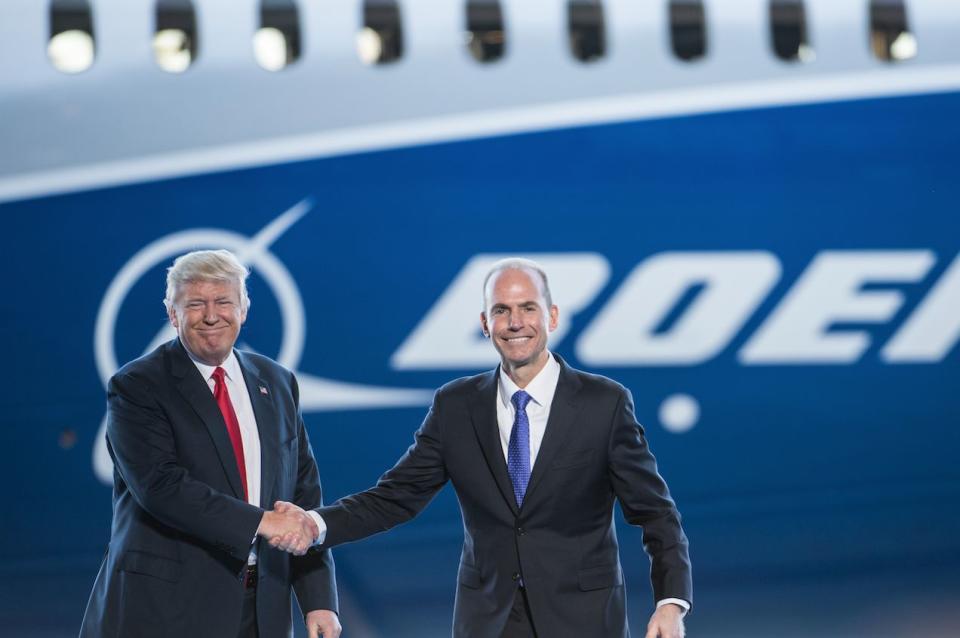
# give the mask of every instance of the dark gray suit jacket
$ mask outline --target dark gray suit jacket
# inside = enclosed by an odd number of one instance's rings
[[[124,366],[109,382],[107,441],[115,465],[111,540],[88,603],[80,633],[81,637],[236,637],[239,627],[243,589],[241,579],[263,510],[280,498],[308,508],[322,504],[318,472],[298,408],[298,388],[293,374],[260,354],[236,352],[256,417],[261,447],[261,508],[245,502],[237,464],[223,418],[207,384],[177,339]],[[291,636],[291,584],[303,610],[338,609],[333,560],[328,550],[295,559],[260,542],[258,553],[257,615],[261,638]]]
[[[651,579],[656,600],[672,597],[693,601],[687,541],[676,509],[635,417],[629,390],[607,378],[574,370],[557,357],[562,369],[546,430],[521,509],[517,508],[499,438],[495,405],[499,370],[454,381],[439,390],[413,444],[393,468],[384,474],[375,487],[318,510],[328,526],[324,547],[357,540],[404,522],[418,514],[449,479],[454,485],[464,520],[464,541],[458,577],[453,635],[465,638],[499,638],[522,578],[538,635],[548,638],[607,638],[628,636],[624,584],[614,523],[614,501],[619,501],[627,522],[643,527],[644,548],[652,560]]]

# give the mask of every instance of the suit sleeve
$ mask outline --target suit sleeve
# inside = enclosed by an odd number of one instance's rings
[[[609,445],[610,474],[613,487],[628,523],[642,527],[644,548],[651,561],[651,582],[655,599],[678,598],[692,603],[692,581],[687,538],[681,526],[681,519],[666,484],[658,472],[656,462],[647,444],[642,428],[636,420],[632,398],[628,390],[621,388],[614,416]]]
[[[194,479],[184,467],[179,464],[173,431],[165,413],[144,381],[129,375],[116,375],[108,385],[107,437],[110,451],[118,471],[138,504],[161,523],[202,540],[241,558],[246,558],[264,510],[212,488],[204,482]]]
[[[439,399],[435,397],[433,404],[424,421],[415,434],[415,441],[395,465],[382,476],[373,488],[341,499],[332,505],[317,509],[328,527],[324,548],[355,541],[389,529],[411,519],[421,512],[449,479],[443,459],[442,446],[442,432]]]
[[[311,552],[301,557],[291,557],[291,581],[301,609],[305,614],[315,610],[329,610],[339,613],[338,598],[335,576],[335,565],[330,549],[323,548]],[[299,392],[295,378],[291,378],[294,400],[297,407],[297,434],[299,441],[298,474],[293,503],[305,509],[311,509],[322,506],[322,492],[317,464],[308,437],[299,408]]]

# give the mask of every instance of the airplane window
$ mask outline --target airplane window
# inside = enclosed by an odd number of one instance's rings
[[[270,71],[278,71],[295,62],[300,56],[300,35],[298,9],[293,0],[260,0],[260,26],[254,35],[253,42],[255,58],[261,67]]]
[[[568,22],[570,49],[574,57],[582,62],[592,62],[604,56],[606,48],[605,28],[603,7],[600,0],[568,0]]]
[[[50,5],[49,17],[50,37],[47,46],[47,53],[52,65],[58,70],[65,73],[77,73],[87,70],[92,66],[95,56],[95,41],[93,32],[91,8],[85,0],[53,0]]]
[[[363,8],[363,26],[357,37],[357,48],[359,56],[364,63],[372,65],[379,65],[392,63],[401,57],[403,52],[402,27],[400,9],[396,2],[389,0],[365,0]]]
[[[153,46],[155,60],[160,68],[171,73],[180,73],[186,71],[197,56],[197,32],[195,12],[191,0],[158,0],[156,6],[156,19]]]
[[[467,23],[466,36],[468,50],[474,59],[482,63],[493,62],[503,57],[505,50],[505,32],[502,11],[498,0],[468,0],[466,7],[466,19]]]
[[[705,10],[702,2],[698,0],[670,0],[669,11],[671,38],[673,51],[677,58],[686,61],[692,61],[702,57],[706,54],[707,43],[706,38]]]
[[[771,0],[769,7],[772,44],[775,55],[782,60],[792,62],[808,62],[814,60],[814,54],[807,37],[806,18],[805,9],[803,0]]]
[[[905,4],[902,0],[871,0],[870,7],[870,44],[873,54],[877,59],[889,62],[897,62],[907,60],[916,56],[917,52],[917,43],[916,39],[909,29]]]

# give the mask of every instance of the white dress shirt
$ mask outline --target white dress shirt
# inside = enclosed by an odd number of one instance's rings
[[[529,426],[530,467],[532,472],[544,436],[550,411],[560,374],[560,365],[549,351],[548,359],[543,368],[523,389],[532,398],[526,407]],[[516,411],[511,397],[520,389],[501,367],[499,375],[497,398],[497,419],[501,445],[505,460],[508,458],[508,446]]]
[[[261,476],[261,454],[259,433],[250,397],[235,353],[232,350],[227,359],[219,366],[225,370],[225,380],[230,400],[238,420],[243,447],[247,489],[247,502],[260,508]],[[210,366],[194,359],[191,354],[191,359],[206,381],[212,394],[215,388],[214,372],[217,366]],[[256,563],[256,548],[252,545],[248,561],[249,565]]]

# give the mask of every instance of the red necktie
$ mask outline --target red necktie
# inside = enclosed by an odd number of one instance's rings
[[[243,444],[240,431],[239,422],[232,404],[225,381],[225,370],[218,366],[214,371],[212,376],[215,381],[214,396],[223,416],[235,455],[243,488],[244,496],[247,499],[247,480],[245,466]]]

